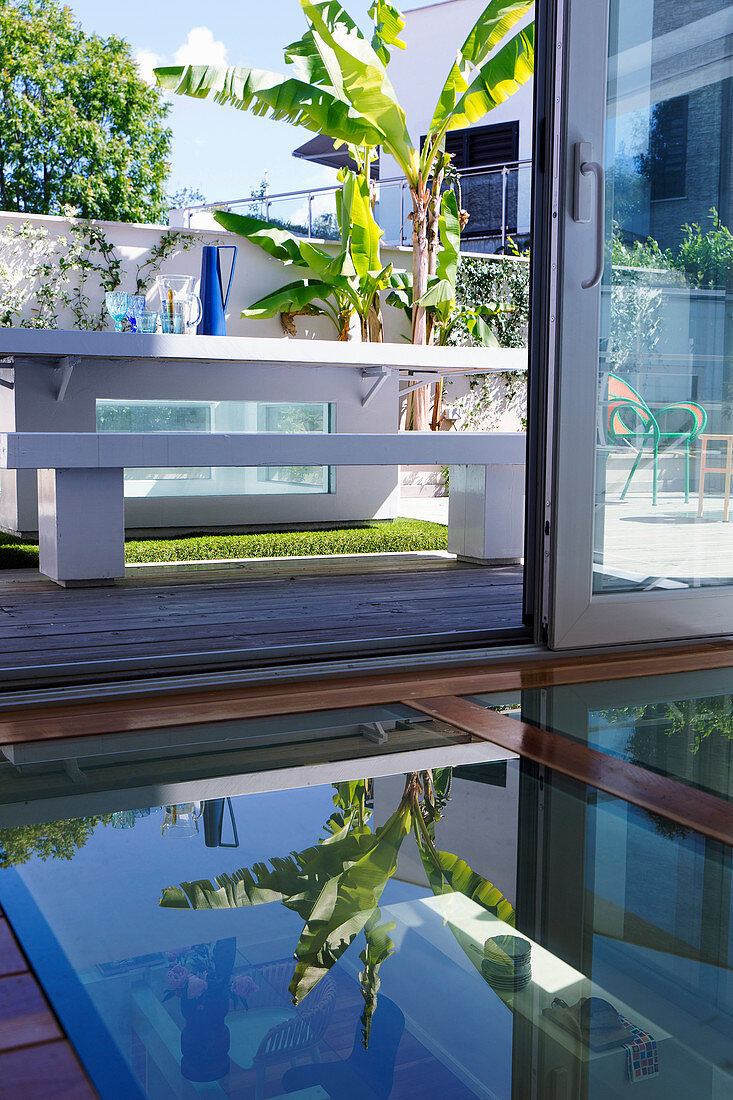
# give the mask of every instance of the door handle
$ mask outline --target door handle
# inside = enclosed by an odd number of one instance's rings
[[[583,289],[591,289],[600,283],[604,269],[605,229],[604,225],[605,203],[605,185],[604,172],[600,163],[592,160],[592,145],[586,142],[577,142],[574,147],[574,157],[575,167],[573,217],[576,222],[587,223],[591,221],[591,212],[585,177],[593,176],[595,188],[595,265],[593,275],[580,283]]]

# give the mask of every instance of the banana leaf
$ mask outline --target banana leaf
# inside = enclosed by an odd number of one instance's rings
[[[405,50],[405,43],[398,37],[405,26],[405,20],[401,12],[388,0],[375,0],[368,12],[375,25],[375,29],[372,39],[372,47],[385,66],[390,60],[389,46],[395,46],[401,50]]]
[[[379,247],[383,232],[374,219],[371,203],[370,186],[368,177],[362,174],[358,175],[348,169],[338,174],[342,184],[341,191],[337,193],[337,211],[338,221],[343,237],[348,236],[350,245],[349,251],[356,274],[361,278],[380,270],[381,266]]]
[[[187,882],[163,890],[160,905],[167,908],[211,909],[242,908],[278,901],[299,914],[305,923],[295,954],[297,962],[290,990],[295,1003],[299,1003],[342,955],[376,909],[384,887],[396,868],[399,847],[412,826],[410,802],[404,798],[392,817],[373,834],[367,825],[353,826],[302,852],[262,863],[208,880]]]
[[[363,833],[359,857],[346,862],[340,874],[327,878],[320,890],[310,889],[299,897],[301,915],[309,909],[302,935],[295,951],[297,965],[289,990],[296,1005],[315,986],[341,956],[365,925],[376,908],[386,883],[396,870],[399,849],[412,824],[412,814],[409,800],[404,798],[395,812],[386,823],[367,839]],[[349,847],[353,834],[338,844],[323,846],[332,849]]]
[[[331,136],[357,144],[375,146],[381,144],[387,148],[410,181],[416,181],[418,170],[418,155],[408,131],[405,114],[397,99],[386,71],[385,64],[338,2],[301,0],[301,5],[312,30],[314,42],[326,68],[335,94],[350,105],[353,113],[381,136],[375,140],[357,140],[352,136],[326,129]]]
[[[369,120],[359,115],[346,100],[340,99],[330,88],[268,71],[244,67],[208,65],[161,66],[154,70],[158,85],[179,94],[200,98],[212,98],[217,102],[278,120],[284,120],[317,133],[326,133],[337,141],[374,147],[385,140],[385,134]]]
[[[476,69],[484,65],[493,50],[532,6],[533,0],[492,0],[475,23],[459,52],[441,91],[428,132],[439,132],[449,120],[460,100],[468,89]]]
[[[217,211],[214,216],[216,221],[226,230],[240,235],[258,246],[274,258],[287,265],[293,264],[299,266],[309,267],[316,273],[321,273],[314,262],[316,255],[315,249],[308,262],[304,260],[301,247],[306,242],[299,239],[289,232],[263,220],[251,216],[222,211]],[[326,266],[334,257],[323,249],[317,251],[321,253],[322,266]]]
[[[449,118],[444,125],[447,130],[459,129],[479,120],[487,113],[507,99],[532,77],[534,69],[534,23],[530,25],[516,35],[504,46],[482,67],[458,101]]]
[[[364,965],[359,977],[362,995],[365,1002],[361,1017],[361,1033],[364,1047],[368,1049],[372,1019],[377,1007],[378,993],[381,982],[379,975],[380,965],[395,951],[395,945],[389,934],[396,926],[395,921],[380,923],[381,915],[379,908],[376,908],[365,925],[364,930],[366,945],[359,957]]]
[[[472,870],[467,863],[452,853],[437,850],[427,834],[423,824],[422,830],[418,825],[414,830],[418,848],[431,889],[436,896],[457,892],[462,893],[486,910],[495,914],[500,919],[513,926],[515,922],[515,914],[512,906],[497,887]]]
[[[330,316],[333,321],[332,310],[314,305],[317,301],[324,303],[334,292],[334,284],[316,279],[305,279],[290,283],[271,292],[255,302],[241,313],[242,318],[257,319],[264,319],[272,317],[279,313],[290,312],[296,313],[310,307],[316,312]]]

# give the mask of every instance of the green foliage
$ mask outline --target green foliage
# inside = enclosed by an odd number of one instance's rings
[[[531,0],[490,0],[458,53],[437,102],[426,139],[419,151],[409,132],[405,114],[387,74],[391,48],[404,46],[399,37],[405,23],[400,11],[387,0],[375,0],[368,12],[374,24],[371,43],[340,4],[331,0],[300,0],[308,26],[302,38],[284,49],[285,60],[292,72],[286,76],[245,67],[181,66],[156,69],[159,84],[180,94],[205,97],[328,135],[338,144],[346,145],[368,189],[369,164],[378,146],[393,157],[409,183],[413,205],[413,284],[404,284],[412,309],[413,343],[429,343],[432,306],[420,304],[429,287],[429,274],[435,271],[438,246],[437,222],[440,212],[443,176],[451,161],[445,152],[445,133],[477,120],[514,93],[531,78],[534,65],[534,31],[533,24],[506,39],[531,6]],[[375,277],[380,265],[369,268]]]
[[[340,175],[342,187],[337,194],[337,215],[341,246],[335,255],[315,244],[273,224],[251,216],[218,210],[214,217],[227,230],[239,234],[285,265],[308,270],[308,275],[288,283],[267,294],[242,311],[242,317],[253,319],[269,318],[279,314],[289,318],[304,314],[325,316],[332,322],[340,340],[348,339],[351,318],[356,314],[359,318],[363,340],[381,339],[380,292],[391,283],[392,265],[381,268],[379,245],[382,233],[373,216],[368,178],[345,169]]]
[[[395,950],[389,934],[396,924],[381,923],[380,898],[389,879],[395,874],[400,847],[411,829],[417,843],[429,883],[435,895],[460,892],[513,926],[515,911],[499,890],[452,854],[435,849],[435,824],[442,818],[451,793],[452,769],[407,773],[400,803],[385,824],[371,832],[366,802],[367,784],[365,780],[335,784],[333,801],[337,811],[326,822],[325,835],[316,846],[216,877],[165,888],[159,903],[163,908],[186,909],[241,908],[278,901],[298,914],[306,922],[295,950],[296,969],[289,988],[295,1004],[299,1003],[338,961],[362,929],[365,936],[360,981],[364,1004],[361,1021],[363,1043],[367,1047],[380,984],[379,967]],[[478,970],[469,938],[451,924],[452,932]]]
[[[129,564],[139,562],[210,561],[234,558],[249,558],[369,553],[394,553],[447,549],[447,528],[441,524],[410,519],[398,519],[388,522],[334,529],[264,532],[235,535],[194,535],[179,539],[131,540],[126,543],[126,559]],[[38,548],[36,544],[24,542],[0,532],[0,569],[38,568]]]
[[[3,209],[44,214],[61,214],[66,204],[75,207],[82,217],[127,221],[163,221],[166,210],[164,186],[168,171],[171,131],[162,124],[169,110],[158,89],[149,87],[140,75],[127,42],[116,36],[107,38],[85,33],[74,19],[71,9],[54,0],[2,0],[0,7],[0,201]]]
[[[529,314],[529,283],[530,267],[527,260],[511,257],[496,259],[483,259],[463,256],[457,274],[456,296],[458,308],[473,309],[479,308],[490,302],[502,303],[512,308],[499,311],[488,319],[488,323],[500,346],[506,348],[527,347]],[[459,344],[472,344],[471,334],[459,324],[456,328],[452,342]]]
[[[76,819],[31,825],[13,826],[0,829],[0,868],[8,868],[25,864],[33,857],[45,861],[49,858],[71,860],[78,850],[83,847],[97,827],[101,824],[107,825],[112,819],[112,815],[97,815]]]
[[[182,882],[180,887],[164,888],[160,902],[162,907],[204,909],[247,907],[276,900],[297,913],[305,922],[295,953],[296,969],[289,988],[295,1004],[299,1003],[338,960],[375,912],[386,883],[396,870],[399,849],[411,826],[411,802],[406,794],[393,815],[373,833],[368,824],[361,822],[358,810],[347,818],[343,827],[320,841],[318,845],[282,858],[274,857],[265,863],[218,876],[214,881]],[[353,796],[357,807],[364,796],[355,788]],[[341,791],[341,805],[347,806]]]
[[[703,287],[726,287],[730,290],[733,286],[733,235],[728,227],[721,222],[718,212],[713,208],[708,216],[713,225],[705,232],[697,223],[687,224],[683,227],[683,238],[673,261],[676,267],[683,271],[693,285]]]
[[[99,223],[71,217],[67,235],[53,236],[46,226],[25,222],[19,228],[7,224],[0,233],[0,327],[59,328],[59,313],[66,308],[72,313],[74,328],[86,331],[103,330],[109,322],[104,301],[105,292],[119,288],[123,276],[122,261]],[[148,257],[136,266],[134,294],[144,294],[159,272],[164,262],[180,251],[187,251],[199,242],[197,236],[167,229],[152,248]]]

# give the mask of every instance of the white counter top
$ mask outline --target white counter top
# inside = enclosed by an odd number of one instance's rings
[[[451,347],[416,347],[406,343],[373,344],[356,342],[342,343],[337,341],[157,334],[146,334],[5,328],[0,330],[0,357],[29,357],[48,361],[53,367],[68,358],[132,361],[150,359],[176,361],[273,363],[314,366],[341,366],[353,368],[387,367],[421,371],[501,371],[526,369],[527,349],[499,349]]]

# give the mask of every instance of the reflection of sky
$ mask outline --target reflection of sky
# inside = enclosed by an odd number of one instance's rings
[[[184,840],[161,836],[162,813],[158,810],[124,831],[101,825],[71,861],[35,859],[17,869],[73,966],[78,972],[126,1058],[130,1052],[131,1003],[142,996],[153,1014],[161,1003],[165,960],[146,971],[141,969],[102,978],[96,964],[124,960],[233,936],[237,938],[237,965],[267,963],[291,957],[303,927],[302,918],[278,903],[237,910],[191,912],[158,907],[162,887],[218,874],[312,846],[324,835],[323,825],[334,809],[331,785],[245,796],[233,799],[240,849],[206,849],[201,834]],[[396,920],[394,955],[382,966],[380,996],[392,999],[405,1013],[408,1029],[427,1049],[423,1056],[479,1085],[476,1095],[485,1096],[487,1083],[495,1100],[509,1100],[511,1092],[512,1014],[466,958],[441,915],[433,910],[430,889],[392,879],[380,898],[383,920]],[[357,990],[364,938],[360,934],[331,973],[339,991],[336,1008],[343,1030],[357,1034],[361,1000]],[[178,1005],[172,1002],[165,1009],[180,1024]],[[178,1038],[170,1048],[177,1058]],[[225,817],[225,840],[229,835],[229,822]],[[415,842],[408,835],[405,847]]]
[[[252,944],[281,942],[284,957],[291,954],[303,925],[300,917],[279,904],[255,907],[247,910],[194,912],[162,909],[157,904],[163,887],[205,878],[313,846],[323,834],[323,825],[334,809],[330,785],[291,791],[259,794],[233,799],[240,843],[239,849],[211,849],[204,847],[203,830],[193,839],[161,837],[162,814],[158,811],[137,821],[133,829],[120,830],[101,825],[71,861],[36,859],[18,869],[73,965],[78,969],[234,934]],[[385,904],[400,901],[422,892],[396,881],[388,884],[383,896]],[[225,840],[229,825],[225,819]]]

